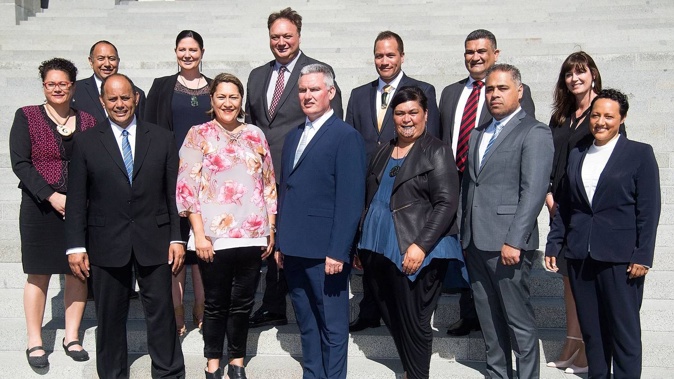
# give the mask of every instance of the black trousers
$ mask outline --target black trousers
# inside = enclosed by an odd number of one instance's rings
[[[611,361],[613,361],[613,379],[637,378],[641,377],[642,363],[642,351],[640,317],[639,313],[643,297],[644,277],[628,279],[627,263],[601,262],[589,257],[583,260],[567,259],[571,287],[576,303],[578,316],[585,345],[589,368],[588,379],[611,378]]]
[[[374,293],[374,289],[370,286],[372,273],[370,270],[363,270],[362,282],[363,284],[363,297],[359,304],[359,313],[358,318],[372,322],[379,322],[381,315]],[[363,261],[371,258],[373,254],[363,253],[362,255],[360,250],[358,253],[363,265],[372,266],[363,262]]]
[[[265,291],[263,297],[263,301],[260,310],[283,315],[286,315],[286,297],[288,293],[288,287],[283,269],[279,269],[274,258],[274,254],[272,254],[266,259],[267,269],[265,277]]]
[[[442,281],[447,271],[448,261],[443,259],[433,259],[429,265],[423,268],[413,283],[389,259],[380,254],[368,251],[364,253],[370,255],[364,264],[364,270],[370,270],[372,274],[370,285],[374,290],[374,295],[383,319],[392,336],[408,379],[424,379],[429,377],[430,364],[432,349],[433,332],[431,326],[431,317],[436,307],[441,291]]]
[[[213,262],[198,261],[205,293],[205,305],[203,325],[204,355],[207,359],[220,359],[223,354],[223,346],[226,335],[227,341],[228,359],[245,358],[248,333],[248,320],[253,307],[257,279],[260,270],[262,249],[258,246],[227,249],[215,251]]]
[[[170,264],[163,264],[156,266],[140,266],[133,255],[130,262],[122,267],[103,267],[91,265],[98,327],[96,338],[96,359],[97,371],[100,378],[129,378],[127,343],[127,324],[132,276],[134,269],[140,289],[140,298],[144,310],[146,322],[148,351],[152,361],[151,372],[152,378],[185,378],[184,360],[176,328],[171,292],[172,273]]]

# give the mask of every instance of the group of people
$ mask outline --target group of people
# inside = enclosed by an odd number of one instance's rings
[[[438,105],[434,87],[403,73],[404,47],[401,36],[388,30],[376,36],[373,52],[378,79],[352,90],[344,122],[340,90],[332,67],[307,56],[300,50],[302,17],[290,7],[269,15],[267,27],[273,60],[251,71],[246,88],[236,76],[225,73],[209,79],[200,72],[205,43],[197,31],[185,30],[176,37],[177,74],[156,79],[147,96],[126,76],[118,73],[120,57],[114,44],[99,40],[89,51],[93,77],[77,81],[77,69],[70,61],[55,57],[39,66],[46,104],[18,109],[10,135],[10,154],[22,193],[20,223],[23,268],[28,277],[24,292],[28,340],[26,355],[30,365],[39,368],[50,365],[40,335],[50,275],[65,274],[66,332],[62,343],[66,354],[76,361],[89,360],[78,335],[90,281],[99,325],[96,340],[97,371],[100,378],[128,378],[126,322],[135,275],[146,317],[148,348],[154,378],[186,377],[180,339],[186,332],[184,309],[185,266],[191,267],[195,297],[193,324],[203,331],[206,379],[223,377],[223,344],[227,337],[227,377],[244,379],[248,328],[287,323],[285,297],[289,293],[301,335],[303,378],[346,378],[349,333],[380,325],[383,318],[399,354],[406,379],[428,378],[432,351],[431,318],[443,289],[460,293],[460,318],[447,333],[460,336],[481,329],[486,345],[486,374],[492,378],[513,378],[511,351],[515,353],[519,378],[539,378],[539,349],[529,279],[538,243],[537,217],[544,203],[550,212],[551,229],[546,248],[546,268],[564,273],[568,337],[558,360],[548,365],[603,378],[623,378],[641,376],[640,309],[644,276],[652,265],[660,206],[658,169],[651,146],[627,140],[624,125],[629,103],[624,93],[603,89],[596,63],[584,51],[571,54],[562,65],[555,92],[554,114],[549,126],[536,120],[531,95],[516,66],[496,63],[499,55],[495,36],[484,28],[471,32],[465,40],[464,58],[469,77],[444,88]],[[363,270],[364,293],[358,318],[350,323],[348,282],[352,266]],[[253,314],[254,297],[263,260],[268,265],[262,306]]]

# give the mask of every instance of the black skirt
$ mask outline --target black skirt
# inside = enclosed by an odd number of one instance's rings
[[[66,253],[65,230],[65,222],[63,218],[57,211],[53,209],[48,201],[40,202],[23,190],[19,218],[19,225],[21,241],[22,262],[24,273],[29,274],[72,274],[68,264]]]

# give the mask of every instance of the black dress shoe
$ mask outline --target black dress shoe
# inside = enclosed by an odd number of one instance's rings
[[[285,315],[273,313],[266,311],[261,312],[256,312],[249,320],[249,328],[252,328],[266,326],[278,326],[287,325],[288,321]]]
[[[43,346],[34,346],[34,347],[26,350],[26,354],[29,365],[34,368],[44,368],[50,365],[49,363],[46,351],[43,355],[39,356],[30,356],[30,353],[40,350],[44,350]]]
[[[223,373],[221,368],[218,368],[215,372],[211,373],[210,373],[207,371],[205,371],[205,375],[206,379],[222,379],[223,377]]]
[[[229,364],[228,367],[228,371],[227,375],[229,379],[247,379],[247,376],[246,376],[244,367],[232,365],[233,364]]]
[[[358,317],[358,318],[349,324],[349,332],[356,332],[361,331],[368,328],[375,328],[380,326],[380,321],[378,320],[374,321],[370,320],[368,320]]]
[[[472,331],[477,331],[481,329],[478,319],[464,319],[462,318],[450,326],[447,331],[447,335],[458,336],[463,336],[468,335]]]

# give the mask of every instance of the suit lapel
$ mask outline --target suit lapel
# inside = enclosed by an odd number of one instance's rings
[[[94,76],[91,76],[88,80],[84,82],[85,85],[83,89],[91,99],[96,108],[99,113],[100,117],[96,118],[106,118],[107,116],[100,102],[100,98],[96,84]]]
[[[517,126],[521,123],[521,118],[525,117],[525,113],[521,110],[508,121],[503,127],[500,133],[485,156],[482,160],[480,164],[482,168],[486,166],[487,163],[496,150],[498,149],[500,145],[508,135],[514,131]],[[478,170],[481,171],[481,168]]]
[[[600,175],[595,191],[595,195],[593,196],[592,207],[599,203],[603,194],[606,192],[603,188],[607,185],[606,183],[607,179],[606,178],[613,170],[617,163],[621,158],[624,153],[624,146],[623,146],[626,142],[623,137],[619,137],[615,147],[609,158],[606,165]]]
[[[293,173],[296,168],[300,166],[305,158],[316,145],[320,143],[321,138],[327,131],[331,126],[336,118],[336,115],[333,114],[320,128],[312,138],[310,142],[307,145],[294,168],[293,169]],[[295,143],[295,148],[297,145]]]
[[[489,124],[484,124],[471,131],[471,134],[469,140],[468,161],[469,165],[468,168],[471,175],[473,179],[476,179],[479,171],[479,147],[485,131]]]
[[[267,66],[267,70],[265,71],[264,78],[264,82],[262,88],[261,86],[264,111],[265,116],[271,123],[271,119],[269,117],[269,104],[267,98],[267,90],[271,81],[271,76],[275,62],[273,59]],[[276,114],[278,112],[275,112],[275,116]]]
[[[301,69],[306,65],[306,56],[302,53],[298,59],[295,65],[285,86],[282,94],[273,116],[270,120],[270,123],[274,119],[279,112],[278,112],[288,98],[290,94],[297,85],[298,80]],[[263,88],[267,89],[270,83],[271,77],[271,72],[267,75],[268,84]],[[269,109],[269,105],[267,103],[266,107],[267,111]],[[273,70],[273,60],[270,69]],[[265,99],[267,98],[265,94]]]
[[[292,152],[292,154],[288,153],[283,155],[282,170],[282,175],[287,178],[294,170],[293,164],[294,160],[295,153],[297,149],[301,136],[305,128],[305,124],[299,127],[292,130],[284,143],[284,150],[287,148],[289,152]]]
[[[126,169],[121,152],[117,143],[116,137],[108,121],[106,121],[104,126],[100,129],[99,133],[101,133],[100,138],[101,142],[111,158],[116,164],[126,179],[128,177]]]
[[[371,124],[376,134],[379,134],[377,119],[379,110],[376,105],[376,100],[378,83],[378,79],[371,83],[369,94],[369,101],[366,102],[369,104],[369,108],[371,116],[372,124]]]
[[[135,178],[141,167],[147,154],[150,144],[151,139],[150,136],[149,129],[139,122],[136,127],[136,135],[134,161],[133,178]]]
[[[588,149],[585,149],[582,154],[577,165],[577,167],[573,168],[572,174],[575,175],[576,191],[581,194],[586,204],[591,208],[592,206],[590,203],[584,184],[582,177],[582,169],[584,161],[587,155]],[[569,166],[567,169],[567,175],[569,175]]]

